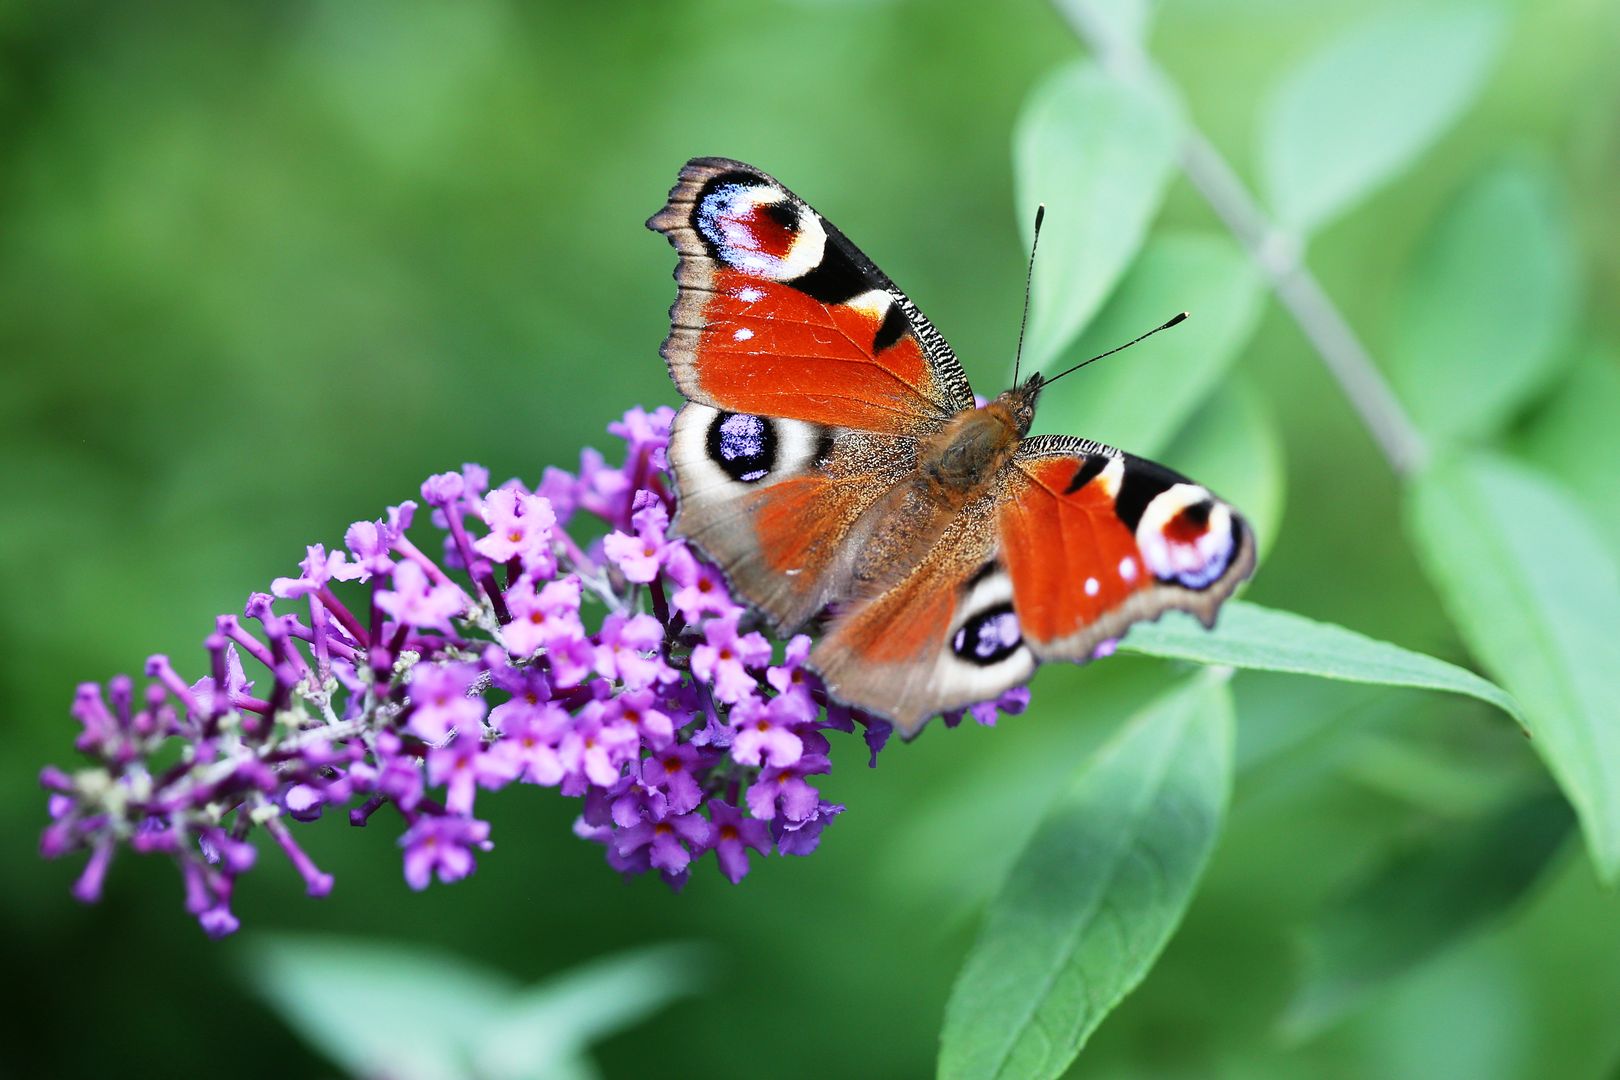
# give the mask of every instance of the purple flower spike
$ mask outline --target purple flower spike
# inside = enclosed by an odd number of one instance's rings
[[[487,470],[473,464],[429,478],[420,488],[435,535],[410,539],[417,504],[407,501],[347,527],[341,546],[310,544],[297,572],[248,597],[245,615],[218,615],[196,661],[149,660],[142,686],[125,677],[79,687],[70,706],[86,768],[40,770],[49,816],[39,843],[43,857],[88,853],[71,893],[86,903],[99,899],[118,850],[172,859],[181,875],[186,908],[210,937],[228,936],[240,926],[231,903],[239,878],[255,868],[265,833],[316,897],[334,886],[296,840],[301,823],[337,813],[357,826],[403,819],[403,873],[412,890],[469,876],[479,852],[492,850],[489,824],[473,816],[480,793],[514,784],[551,788],[582,801],[575,834],[602,847],[609,867],[629,876],[653,872],[677,890],[710,852],[721,875],[736,884],[750,872],[751,855],[810,854],[843,806],[823,799],[812,779],[831,770],[830,731],[863,732],[872,763],[892,730],[888,722],[833,703],[809,664],[810,637],[775,643],[745,627],[746,614],[718,570],[669,531],[674,506],[666,455],[673,410],[630,410],[610,428],[625,444],[621,465],[586,449],[577,475],[549,468],[533,489],[514,479],[491,492]],[[946,718],[986,723],[1024,711],[1029,693],[1021,688]],[[583,514],[597,519],[571,534]]]

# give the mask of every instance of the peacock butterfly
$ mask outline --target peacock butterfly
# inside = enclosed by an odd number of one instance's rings
[[[1170,469],[1087,439],[1028,433],[1045,379],[1037,373],[978,408],[958,358],[919,309],[835,227],[771,176],[733,159],[689,160],[650,228],[665,235],[678,253],[672,329],[660,350],[686,403],[674,421],[669,453],[679,503],[674,529],[719,565],[735,590],[784,635],[825,614],[828,620],[809,660],[837,699],[892,720],[910,736],[933,714],[988,699],[1029,679],[1042,660],[1091,660],[1136,622],[1182,608],[1212,627],[1220,605],[1254,569],[1256,545],[1249,525],[1230,505]]]

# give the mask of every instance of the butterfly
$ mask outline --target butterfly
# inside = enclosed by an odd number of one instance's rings
[[[720,567],[733,589],[784,636],[824,617],[824,628],[808,660],[834,698],[891,721],[910,737],[934,714],[986,700],[1027,681],[1044,660],[1084,661],[1108,652],[1131,624],[1181,608],[1212,628],[1219,607],[1256,565],[1254,533],[1235,508],[1168,468],[1086,439],[1028,432],[1045,379],[1038,372],[980,407],[951,347],[913,302],[833,225],[773,177],[739,161],[703,156],[685,164],[664,208],[646,223],[676,248],[678,292],[661,352],[685,404],[673,422],[668,458],[678,495],[674,530]]]

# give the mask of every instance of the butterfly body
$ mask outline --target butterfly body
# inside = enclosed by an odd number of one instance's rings
[[[1088,660],[1134,622],[1179,607],[1211,624],[1220,603],[1254,567],[1254,538],[1239,514],[1204,489],[1169,470],[1085,439],[1028,434],[1044,382],[1038,374],[981,407],[950,347],[911,301],[833,226],[766,173],[726,158],[689,161],[663,210],[648,223],[676,247],[678,293],[663,353],[687,404],[676,417],[669,452],[679,500],[675,529],[718,564],[737,591],[782,634],[829,615],[810,660],[835,697],[893,720],[908,735],[938,712],[986,699],[1028,679],[1043,659]]]

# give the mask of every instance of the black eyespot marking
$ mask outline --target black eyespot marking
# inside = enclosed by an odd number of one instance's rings
[[[764,204],[758,209],[786,232],[796,232],[799,228],[799,213],[796,206],[785,199],[777,202]]]
[[[910,323],[899,304],[891,303],[875,335],[873,345],[873,353],[877,354],[899,341],[910,328]]]
[[[774,427],[768,419],[753,415],[721,412],[715,417],[708,431],[707,446],[709,458],[734,480],[745,484],[757,482],[767,476],[776,465],[777,441]]]
[[[825,467],[831,462],[835,449],[835,439],[831,430],[823,429],[818,436],[814,454],[812,460],[815,466],[819,468]]]
[[[821,260],[817,265],[790,283],[793,287],[819,301],[829,304],[843,303],[869,290],[873,283],[846,250],[829,235]]]
[[[1010,604],[1005,603],[986,609],[973,616],[957,631],[952,641],[952,650],[955,655],[970,663],[986,667],[996,664],[1015,653],[1023,643],[1018,620]]]
[[[978,568],[962,587],[964,593],[970,592],[977,585],[998,571],[1000,563],[993,557]]]
[[[1087,456],[1064,491],[1063,495],[1070,495],[1076,493],[1105,469],[1110,459],[1100,453]]]
[[[1116,514],[1125,525],[1134,532],[1148,506],[1156,496],[1178,483],[1187,482],[1185,477],[1153,462],[1127,455],[1123,477],[1115,505]]]
[[[1180,515],[1191,528],[1200,529],[1207,526],[1214,506],[1213,500],[1206,500],[1189,505],[1182,510]]]

